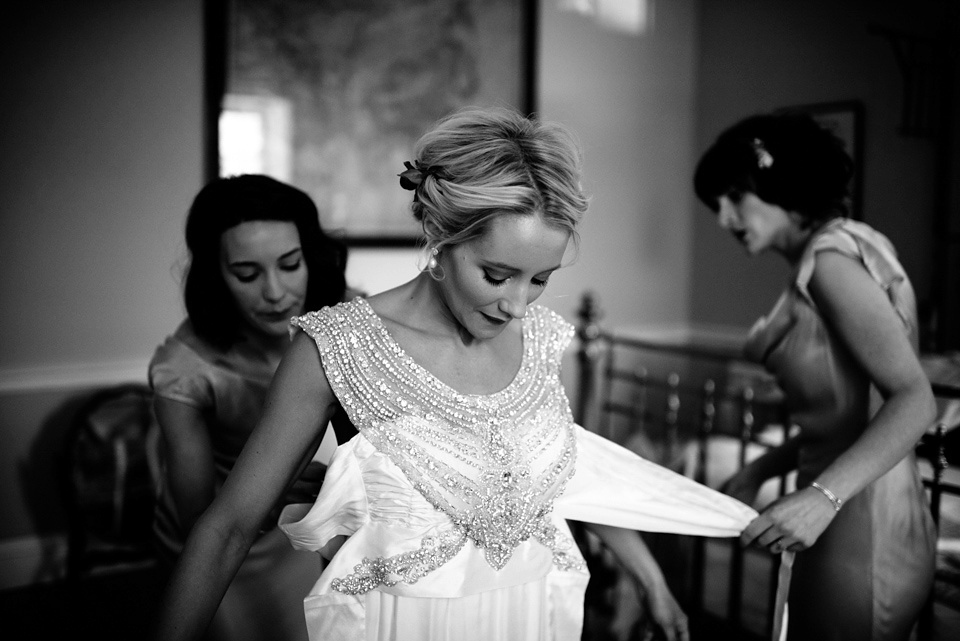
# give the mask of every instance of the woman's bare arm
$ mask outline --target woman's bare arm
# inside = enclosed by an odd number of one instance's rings
[[[668,641],[689,641],[688,621],[669,589],[661,568],[638,532],[613,526],[587,523],[587,527],[596,534],[644,589],[652,617]]]
[[[828,251],[818,254],[810,286],[811,294],[829,326],[836,332],[884,398],[883,405],[857,440],[820,474],[816,481],[831,491],[841,500],[847,500],[885,473],[910,452],[934,418],[935,405],[930,386],[899,318],[884,292],[858,261],[836,252]],[[781,546],[798,550],[812,545],[837,513],[824,494],[812,487],[802,489],[776,501],[745,530],[741,540],[767,546],[782,538]]]
[[[216,490],[216,476],[209,430],[201,411],[195,407],[179,401],[158,397],[154,401],[154,409],[163,438],[165,453],[165,470],[166,484],[171,494],[180,524],[188,533],[198,518],[213,500]]]
[[[262,522],[300,468],[304,456],[318,441],[336,407],[336,400],[322,371],[316,346],[308,336],[302,333],[297,335],[280,364],[269,391],[261,420],[249,439],[230,474],[213,502],[196,523],[175,566],[161,605],[155,638],[164,641],[199,639],[205,631],[225,592],[257,536]]]
[[[886,294],[857,262],[836,252],[823,252],[818,259],[818,267],[811,282],[811,293],[827,319],[883,396],[884,403],[861,437],[819,476],[818,481],[844,499],[854,495],[889,470],[912,449],[934,419],[935,404],[930,385],[899,318],[887,299]]]

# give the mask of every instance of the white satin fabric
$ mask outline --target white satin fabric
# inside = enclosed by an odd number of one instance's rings
[[[331,588],[333,580],[349,576],[363,559],[385,558],[417,550],[426,537],[451,531],[451,520],[417,492],[399,468],[361,434],[335,451],[318,500],[312,505],[288,506],[281,517],[280,526],[296,548],[316,551],[331,559],[304,603],[311,640],[378,641],[424,640],[489,641],[520,639],[527,641],[580,641],[584,592],[589,576],[585,570],[562,570],[554,565],[552,551],[533,539],[520,544],[502,570],[494,569],[469,539],[455,557],[413,583],[382,585],[363,594],[343,594]],[[757,514],[751,507],[641,458],[629,451],[576,425],[577,449],[575,474],[554,504],[552,520],[560,532],[570,537],[566,519],[611,525],[637,530],[724,537],[737,536]],[[575,543],[569,552],[579,558]]]

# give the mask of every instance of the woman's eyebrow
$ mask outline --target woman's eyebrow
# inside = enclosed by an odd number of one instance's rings
[[[489,267],[497,268],[502,270],[516,272],[523,271],[515,267],[507,264],[496,262],[488,262],[487,265]],[[556,266],[552,267],[542,270],[537,274],[544,273],[558,270],[562,266],[558,263]]]
[[[259,266],[259,262],[252,260],[238,260],[236,261],[230,261],[227,265],[231,267]],[[303,250],[298,246],[278,256],[278,260],[284,260],[299,252]]]
[[[286,252],[279,257],[279,260],[282,260],[291,256],[298,252],[302,252],[302,247],[298,246]]]

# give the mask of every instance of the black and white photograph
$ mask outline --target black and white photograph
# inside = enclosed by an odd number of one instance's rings
[[[0,638],[187,641],[957,641],[960,628],[960,1],[944,0],[32,0],[0,8],[0,143]]]

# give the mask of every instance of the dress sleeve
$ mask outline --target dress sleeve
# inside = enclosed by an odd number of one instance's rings
[[[371,323],[372,311],[363,299],[355,299],[347,303],[340,303],[333,307],[322,308],[291,320],[291,336],[297,331],[302,331],[312,338],[316,345],[322,368],[333,393],[353,425],[361,432],[376,418],[383,420],[394,416],[386,403],[380,408],[371,408],[368,399],[384,395],[374,387],[379,380],[372,372],[371,364],[372,352],[368,340],[372,336]],[[382,409],[384,413],[378,414],[377,409]]]
[[[575,426],[578,450],[575,471],[564,492],[555,502],[555,512],[562,518],[645,531],[720,537],[736,537],[757,514],[754,509],[730,497],[644,459],[624,448],[579,426]]]
[[[211,407],[215,404],[213,388],[205,371],[206,364],[199,356],[174,337],[170,337],[158,347],[149,365],[149,382],[154,394],[159,397],[181,402],[201,410]]]
[[[804,299],[813,304],[809,291],[809,283],[812,277],[816,262],[816,254],[825,251],[834,251],[861,261],[861,256],[854,238],[838,226],[832,228],[825,232],[814,237],[802,256],[795,280],[795,285]]]
[[[809,293],[809,283],[814,270],[816,255],[823,251],[836,251],[857,260],[884,291],[909,332],[915,332],[917,327],[915,294],[893,246],[887,237],[865,224],[857,221],[845,220],[839,224],[813,239],[810,247],[802,257],[795,284],[802,297],[815,307],[815,303]]]
[[[279,527],[287,536],[295,548],[319,552],[328,559],[333,555],[326,547],[340,543],[334,537],[352,535],[368,520],[368,507],[360,470],[354,451],[358,439],[354,439],[337,448],[332,457],[319,494],[314,504],[297,504],[285,506],[280,516]]]

